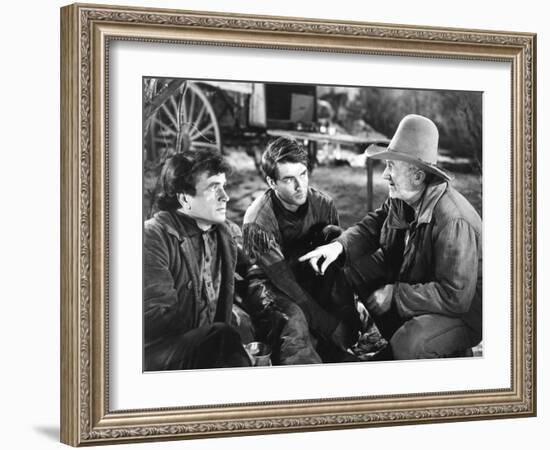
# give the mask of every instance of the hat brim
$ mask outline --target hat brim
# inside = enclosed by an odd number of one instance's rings
[[[366,149],[366,155],[368,158],[380,160],[392,160],[403,161],[417,166],[426,171],[442,178],[447,181],[452,181],[452,176],[433,164],[426,163],[420,159],[412,157],[409,155],[393,150],[388,147],[383,147],[373,144]]]

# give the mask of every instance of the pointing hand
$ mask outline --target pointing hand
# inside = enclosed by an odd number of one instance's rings
[[[310,252],[302,256],[298,260],[301,262],[309,261],[310,265],[316,273],[323,275],[330,264],[338,258],[343,251],[343,245],[339,242],[336,241],[329,244],[321,246]],[[321,267],[319,267],[319,262],[322,261]]]

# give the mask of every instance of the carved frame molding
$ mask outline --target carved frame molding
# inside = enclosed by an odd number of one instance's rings
[[[61,255],[62,328],[61,339],[62,371],[61,440],[71,446],[136,441],[301,431],[385,425],[528,416],[536,414],[536,341],[535,337],[536,259],[536,199],[535,134],[536,38],[535,34],[347,22],[343,23],[321,20],[86,5],[75,4],[61,9],[62,102],[61,123],[62,240]],[[108,301],[107,297],[108,213],[108,112],[105,107],[107,97],[109,44],[113,40],[129,40],[307,50],[437,58],[508,61],[512,66],[512,241],[512,388],[508,389],[362,398],[300,401],[188,408],[111,412],[108,406]]]

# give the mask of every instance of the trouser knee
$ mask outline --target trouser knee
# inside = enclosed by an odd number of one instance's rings
[[[282,308],[288,319],[281,333],[289,340],[302,340],[307,337],[309,337],[309,325],[304,313],[300,307],[295,304],[291,303]]]
[[[390,341],[391,348],[395,359],[443,358],[451,356],[470,347],[470,337],[467,328],[461,319],[438,315],[430,315],[429,314],[412,318],[403,324],[393,335]]]
[[[288,319],[282,329],[279,340],[280,344],[277,359],[280,364],[309,364],[322,362],[320,357],[315,349],[309,329],[309,324],[301,308],[292,302],[284,303],[283,310]]]
[[[417,359],[426,357],[425,353],[424,339],[420,336],[415,336],[405,332],[401,329],[398,329],[393,335],[390,340],[390,344],[394,359],[399,360]]]

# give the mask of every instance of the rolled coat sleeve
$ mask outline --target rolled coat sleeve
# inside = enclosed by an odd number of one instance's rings
[[[381,207],[365,216],[360,222],[344,231],[336,240],[342,244],[347,265],[348,264],[353,264],[354,261],[363,256],[368,254],[372,254],[380,248],[380,236],[381,230],[388,213],[390,205],[389,198]]]
[[[444,225],[433,242],[434,281],[416,284],[397,282],[393,290],[393,298],[398,311],[405,318],[431,313],[452,316],[460,316],[469,310],[476,288],[481,248],[480,238],[472,226],[465,219],[453,219]]]

